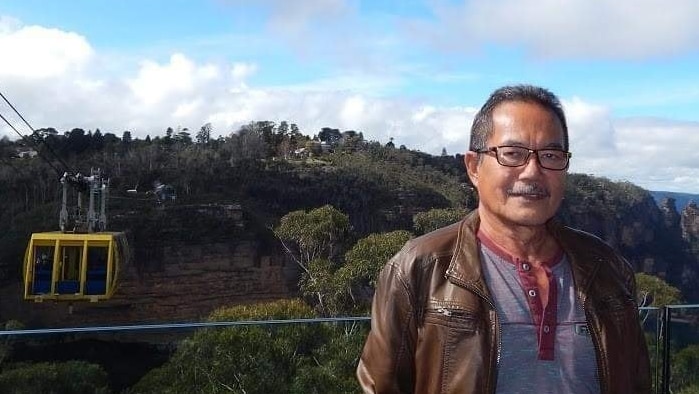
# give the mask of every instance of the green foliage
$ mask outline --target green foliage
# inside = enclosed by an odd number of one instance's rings
[[[418,213],[413,216],[413,220],[415,229],[419,234],[425,234],[458,221],[462,219],[469,212],[463,208],[446,208],[444,209],[432,209],[428,211]]]
[[[348,216],[329,205],[307,211],[294,211],[282,217],[279,226],[275,229],[275,233],[287,250],[303,270],[299,285],[302,295],[313,297],[320,311],[325,314],[335,314],[339,310],[334,295],[338,293],[332,280],[336,265],[333,260],[340,250],[342,242],[348,234],[350,229]]]
[[[340,268],[340,276],[342,280],[348,287],[368,285],[374,287],[379,273],[382,268],[391,257],[396,254],[409,239],[413,236],[410,232],[402,230],[379,234],[371,234],[365,238],[359,240],[345,255],[346,264]]]
[[[666,305],[679,304],[681,301],[681,294],[680,290],[670,285],[660,278],[643,273],[638,273],[634,276],[636,277],[638,304],[641,306],[646,306],[661,307]]]
[[[399,230],[394,232],[379,234],[372,234],[358,241],[345,255],[345,262],[336,269],[334,264],[326,259],[315,259],[308,265],[309,275],[303,277],[300,283],[300,287],[305,296],[313,296],[320,300],[320,309],[323,313],[334,316],[344,314],[363,313],[368,312],[375,282],[379,272],[383,266],[412,236],[408,231]]]
[[[672,356],[671,369],[671,386],[676,389],[682,387],[682,393],[699,393],[699,345],[690,345],[677,352]]]
[[[323,333],[325,340],[315,348],[312,357],[302,364],[297,371],[290,392],[302,394],[308,393],[313,394],[338,393],[339,394],[360,392],[355,375],[356,368],[369,327],[369,324],[350,324],[346,325],[323,325]]]
[[[427,208],[453,206],[466,206],[468,201],[472,199],[473,191],[463,187],[470,182],[466,176],[462,161],[454,157],[437,157],[414,151],[385,148],[377,144],[369,144],[365,151],[351,154],[335,154],[329,156],[333,165],[339,168],[347,168],[364,176],[382,179],[385,186],[395,190],[412,192],[399,195],[399,198],[408,200],[419,198],[410,205],[422,208]],[[409,195],[419,190],[423,191],[413,196]],[[429,190],[430,194],[424,193]]]
[[[228,392],[252,394],[285,392],[300,393],[357,392],[358,388],[351,372],[356,365],[360,347],[366,331],[356,327],[330,326],[310,323],[300,324],[251,325],[199,330],[190,340],[182,343],[170,361],[147,375],[136,385],[130,389],[130,393],[221,393]],[[313,310],[298,300],[281,300],[270,303],[220,309],[211,315],[211,321],[233,321],[255,319],[286,319],[307,318],[313,316]]]
[[[24,329],[25,325],[21,322],[17,320],[8,320],[4,325],[4,329],[7,330],[20,330]]]
[[[632,204],[641,202],[650,196],[649,192],[642,188],[629,182],[615,182],[603,177],[597,177],[581,174],[569,174],[567,178],[566,191],[566,198],[565,202],[572,208],[578,211],[586,211],[591,210],[608,212],[612,214],[617,214],[622,212]]]
[[[338,287],[335,278],[335,268],[333,263],[329,260],[321,258],[316,258],[309,263],[307,273],[302,276],[298,286],[305,297],[314,297],[317,301],[317,306],[320,312],[325,315],[337,315],[342,309],[343,302],[342,289]]]
[[[358,241],[352,249],[345,254],[345,264],[340,264],[336,255],[338,240],[349,235],[349,221],[346,215],[332,207],[326,206],[308,211],[294,211],[284,216],[274,233],[282,240],[292,241],[295,249],[284,243],[286,248],[295,258],[304,271],[299,283],[299,287],[303,296],[312,298],[322,315],[337,315],[359,310],[365,310],[379,270],[402,246],[412,236],[409,232],[401,230],[383,234],[372,234]]]
[[[4,360],[12,353],[13,346],[15,339],[10,336],[4,336],[0,341],[0,369],[3,365]],[[4,330],[20,330],[24,328],[24,324],[19,321],[15,320],[8,320],[4,325]]]
[[[292,241],[296,247],[297,262],[306,270],[309,263],[313,260],[320,257],[331,258],[335,255],[335,251],[340,245],[350,229],[348,216],[328,204],[322,207],[306,211],[299,210],[289,213],[281,218],[279,226],[274,230],[277,237],[284,241]]]
[[[238,305],[220,308],[211,313],[208,320],[216,322],[221,321],[265,320],[276,320],[288,318],[310,318],[315,316],[314,311],[306,304],[300,300],[296,299],[281,299],[276,301],[243,305]]]
[[[49,363],[21,364],[15,365],[10,368],[6,367],[0,375],[0,392],[10,394],[39,394],[43,393],[92,394],[109,393],[107,374],[100,366],[82,361],[69,361],[61,363]]]
[[[683,388],[678,391],[675,392],[678,394],[699,394],[699,384],[695,384],[695,385],[688,386]]]
[[[345,264],[338,269],[334,277],[336,288],[341,289],[340,293],[343,297],[345,312],[360,313],[365,313],[369,311],[373,292],[379,272],[390,258],[398,252],[401,248],[413,236],[409,231],[399,230],[393,232],[378,234],[372,234],[358,241],[345,255]]]

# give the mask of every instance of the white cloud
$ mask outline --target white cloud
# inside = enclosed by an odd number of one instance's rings
[[[0,78],[21,78],[25,79],[63,77],[67,74],[79,73],[93,57],[93,50],[84,37],[72,32],[68,32],[36,26],[22,26],[18,20],[4,17],[0,19],[0,53],[4,53],[0,66]]]
[[[46,46],[43,40],[26,40],[22,34],[42,34],[56,48],[66,48],[62,64],[37,73],[27,65],[20,78],[10,78],[19,66],[0,63],[0,75],[3,79],[3,91],[35,127],[55,127],[61,132],[77,127],[119,134],[130,129],[135,137],[162,135],[167,127],[186,127],[194,131],[207,122],[212,122],[215,135],[225,135],[254,120],[288,121],[296,123],[308,135],[316,134],[323,126],[361,131],[367,139],[385,143],[394,137],[394,143],[438,155],[444,147],[449,154],[463,153],[468,145],[470,125],[477,108],[466,106],[444,106],[424,100],[420,101],[378,95],[401,86],[403,81],[400,75],[385,77],[356,72],[339,75],[323,75],[314,80],[290,85],[265,86],[250,82],[250,77],[266,72],[255,63],[244,59],[229,63],[210,63],[195,60],[182,53],[175,53],[165,60],[143,59],[135,69],[118,74],[100,69],[104,64],[85,39],[75,34],[37,27],[28,30],[0,18],[0,42],[15,47],[17,41],[28,45],[23,49],[31,53]],[[617,180],[626,179],[649,189],[699,192],[699,154],[692,148],[699,146],[699,124],[653,119],[613,119],[609,108],[573,97],[563,99],[568,118],[573,156],[571,171],[597,174]],[[0,134],[13,135],[4,126]],[[9,113],[5,107],[0,107],[3,114]]]
[[[487,43],[495,43],[523,49],[531,55],[541,57],[636,59],[661,57],[699,49],[699,24],[695,23],[699,11],[699,2],[692,0],[678,0],[670,3],[660,0],[645,0],[629,1],[607,0],[594,1],[582,0],[510,0],[488,1],[469,0],[458,4],[447,1],[433,2],[434,22],[425,22],[424,18],[414,21],[412,28],[434,46],[456,50],[470,51]]]
[[[239,63],[234,63],[231,69],[231,73],[232,77],[236,80],[243,80],[253,75],[257,72],[257,65],[251,63],[237,62]]]
[[[696,149],[699,144],[699,122],[686,122],[644,118],[611,119],[608,111],[601,107],[588,104],[576,99],[576,105],[566,104],[570,122],[571,149],[574,153],[571,165],[571,172],[585,173],[608,177],[613,180],[626,180],[650,190],[658,190],[692,192],[699,192],[699,153]]]
[[[569,136],[571,151],[583,151],[590,158],[608,157],[615,154],[616,150],[615,142],[615,131],[610,121],[610,114],[608,109],[601,106],[591,104],[585,102],[579,98],[575,97],[570,100],[565,100],[563,103],[569,130]],[[573,163],[578,162],[575,159]]]
[[[347,0],[311,0],[297,1],[275,0],[267,0],[266,2],[273,6],[274,9],[269,24],[273,29],[286,33],[305,33],[314,23],[327,21],[327,19],[336,20],[348,14],[351,10],[351,6]]]
[[[223,3],[239,9],[255,9],[263,11],[267,16],[267,26],[272,30],[288,38],[292,36],[296,38],[301,35],[305,35],[311,31],[313,26],[319,23],[325,23],[329,20],[336,22],[353,13],[355,8],[355,1],[341,0],[298,0],[294,1],[278,0],[225,0]]]
[[[192,94],[199,83],[209,81],[218,77],[217,67],[210,64],[199,66],[182,54],[177,53],[172,55],[168,64],[160,65],[151,60],[144,61],[138,74],[135,78],[127,80],[127,84],[141,104],[147,107],[156,104],[165,99],[178,95],[185,95]]]

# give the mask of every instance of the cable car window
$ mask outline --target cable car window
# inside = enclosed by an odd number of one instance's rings
[[[33,255],[35,259],[33,285],[33,294],[45,294],[49,293],[51,289],[54,252],[54,246],[35,246]]]
[[[82,255],[82,246],[61,246],[61,266],[60,275],[57,292],[60,294],[77,293],[80,291],[80,275]]]
[[[91,295],[102,294],[106,294],[107,273],[108,247],[89,246],[87,252],[87,259],[86,263],[87,269],[86,277],[85,294]]]

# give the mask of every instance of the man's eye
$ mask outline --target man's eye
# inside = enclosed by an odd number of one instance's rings
[[[523,156],[523,152],[514,150],[510,151],[511,150],[505,150],[503,151],[502,152],[502,156],[511,159],[515,159],[520,158]]]
[[[542,153],[541,151],[541,155],[544,159],[553,160],[561,160],[565,157],[564,156],[563,152],[557,151],[543,151]]]

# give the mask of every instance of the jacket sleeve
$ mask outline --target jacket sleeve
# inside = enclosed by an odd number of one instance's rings
[[[650,364],[650,360],[647,343],[643,329],[640,323],[640,319],[638,319],[638,334],[637,332],[639,355],[637,361],[635,374],[636,378],[635,385],[635,393],[651,393],[652,388]],[[628,280],[630,289],[633,296],[633,300],[637,300],[637,290],[635,278],[635,273],[632,271]]]
[[[650,363],[648,348],[644,330],[641,323],[638,307],[635,301],[637,300],[637,289],[634,270],[628,261],[620,255],[614,252],[614,265],[615,271],[621,278],[623,285],[634,305],[635,313],[629,317],[634,320],[628,322],[628,327],[634,328],[625,334],[630,338],[634,338],[630,342],[631,348],[625,351],[630,351],[635,350],[636,354],[630,354],[628,358],[630,371],[634,393],[645,394],[650,394],[652,390]]]
[[[357,377],[364,393],[412,393],[414,382],[414,339],[416,335],[416,326],[414,308],[414,296],[404,277],[400,273],[400,268],[395,264],[402,254],[398,253],[383,269],[378,279],[372,305],[371,329],[364,346],[357,370]]]

